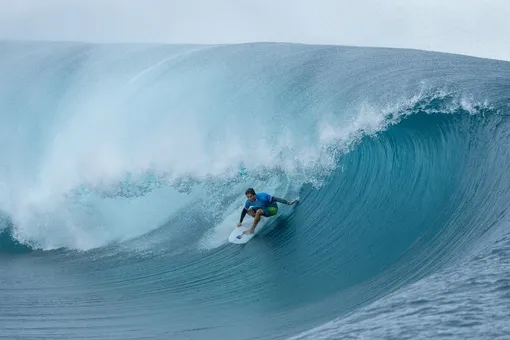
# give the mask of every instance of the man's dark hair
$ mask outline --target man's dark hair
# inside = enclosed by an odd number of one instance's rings
[[[253,188],[249,188],[245,191],[245,195],[249,194],[254,195],[256,194]]]

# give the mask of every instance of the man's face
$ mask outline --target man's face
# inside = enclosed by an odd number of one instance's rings
[[[247,199],[252,202],[254,202],[256,200],[256,196],[250,193],[246,194]]]

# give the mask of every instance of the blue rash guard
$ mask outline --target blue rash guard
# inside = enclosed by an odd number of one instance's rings
[[[253,202],[246,200],[245,205],[245,209],[248,210],[251,206],[255,211],[259,208],[276,207],[278,207],[277,206],[276,202],[272,200],[272,196],[266,193],[262,192],[255,194],[256,200]]]
[[[287,200],[273,196],[263,192],[255,193],[256,200],[253,202],[246,200],[245,205],[242,211],[240,219],[241,224],[247,212],[250,207],[255,211],[259,209],[263,209],[263,215],[267,217],[276,215],[278,211],[278,207],[277,202],[285,204],[290,204]]]

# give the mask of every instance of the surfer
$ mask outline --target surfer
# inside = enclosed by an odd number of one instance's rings
[[[248,188],[245,193],[247,199],[244,207],[241,213],[240,221],[237,225],[237,227],[240,227],[245,216],[248,214],[254,218],[253,224],[250,229],[244,232],[244,234],[252,234],[260,220],[261,216],[269,217],[277,214],[278,210],[277,202],[284,204],[291,205],[295,204],[297,200],[288,201],[284,199],[273,196],[264,192],[256,193],[253,188]]]

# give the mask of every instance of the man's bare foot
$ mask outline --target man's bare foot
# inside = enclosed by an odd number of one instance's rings
[[[244,234],[249,235],[249,234],[253,234],[254,232],[254,230],[252,229],[248,229],[250,230],[244,231]]]

